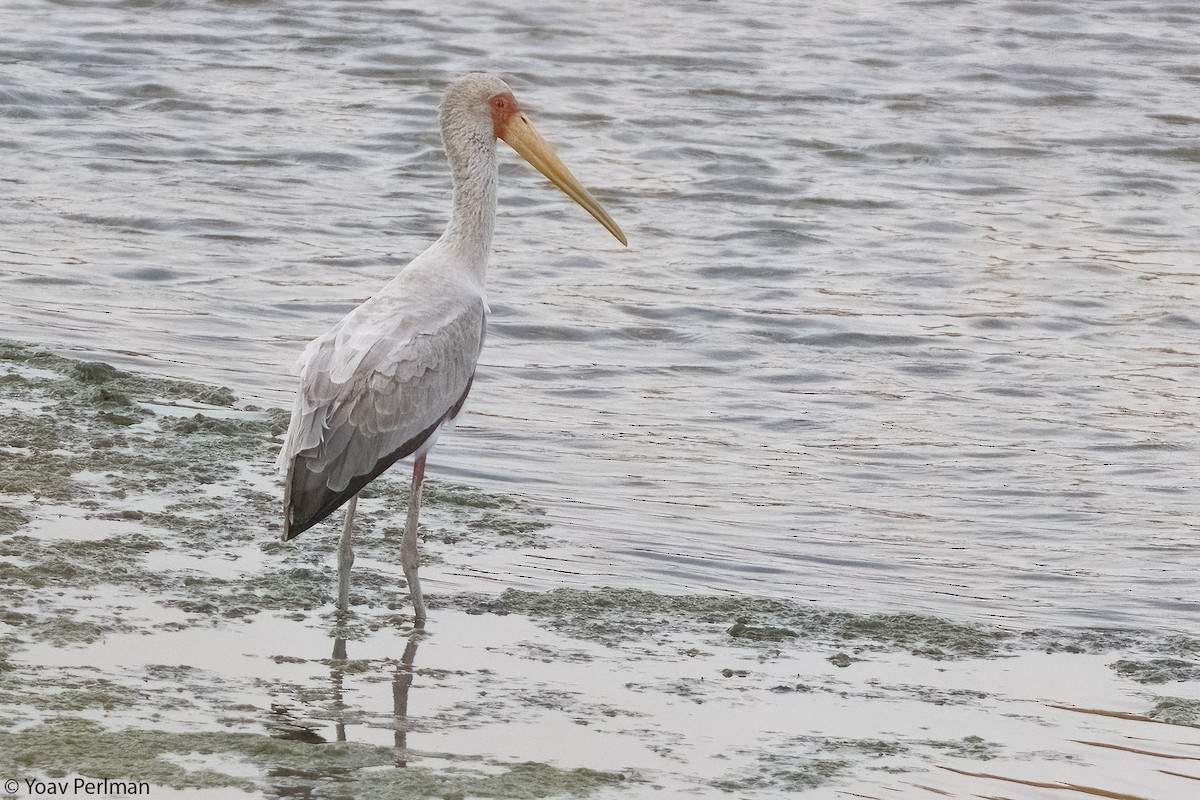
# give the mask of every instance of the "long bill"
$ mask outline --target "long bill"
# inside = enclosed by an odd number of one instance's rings
[[[522,114],[516,114],[505,125],[501,138],[543,175],[586,210],[624,245],[628,246],[626,238],[620,228],[594,197],[583,187],[553,150]]]

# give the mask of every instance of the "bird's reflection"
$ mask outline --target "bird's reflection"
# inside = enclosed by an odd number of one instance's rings
[[[407,767],[407,747],[409,694],[413,681],[413,671],[419,641],[423,634],[423,625],[418,624],[410,634],[404,652],[395,667],[392,680],[394,744],[397,750],[396,767]],[[345,678],[348,661],[347,640],[341,627],[335,629],[331,662],[331,676],[332,688],[331,707],[335,717],[336,741],[346,742],[346,728],[349,709],[345,701]]]
[[[410,637],[401,659],[395,670],[392,683],[393,693],[393,714],[396,726],[394,734],[395,746],[398,752],[396,765],[400,767],[407,766],[408,703],[410,690],[413,680],[413,666],[417,649],[417,633]]]
[[[345,666],[348,659],[346,645],[346,640],[339,629],[335,634],[331,664],[331,677],[332,687],[331,708],[335,715],[336,742],[346,742],[346,728],[345,717],[346,705],[344,701],[344,688]]]

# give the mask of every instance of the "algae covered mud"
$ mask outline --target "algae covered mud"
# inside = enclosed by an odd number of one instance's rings
[[[528,502],[463,486],[431,483],[423,545],[431,581],[431,624],[413,629],[396,556],[403,481],[383,480],[365,500],[351,620],[340,623],[333,616],[334,536],[321,528],[287,545],[278,542],[278,488],[271,466],[286,419],[282,411],[248,407],[223,388],[138,375],[9,343],[0,346],[0,589],[3,599],[0,676],[0,775],[12,797],[34,796],[36,785],[80,779],[117,786],[149,785],[153,797],[253,797],[488,798],[709,796],[770,797],[1020,796],[1188,797],[1200,778],[1200,640],[1116,631],[1004,630],[909,614],[864,615],[746,595],[666,595],[642,589],[507,590],[471,571],[479,561],[500,572],[509,553],[554,549],[554,530]]]

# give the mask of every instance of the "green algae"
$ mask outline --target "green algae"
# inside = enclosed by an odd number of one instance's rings
[[[139,729],[112,730],[94,721],[75,717],[58,717],[15,733],[0,733],[0,771],[15,774],[34,768],[53,776],[77,773],[88,777],[147,781],[153,785],[179,789],[228,787],[252,790],[256,786],[246,779],[209,769],[191,770],[162,757],[171,754],[185,755],[197,752],[284,764],[312,764],[317,759],[289,744],[261,734],[230,732],[175,732]],[[323,764],[364,766],[388,764],[384,749],[361,746],[348,746],[321,752]]]
[[[923,740],[917,743],[954,757],[985,761],[997,758],[1000,754],[1000,745],[986,740],[982,737],[975,735],[971,735],[955,740]]]
[[[843,652],[839,652],[825,659],[834,666],[841,668],[846,668],[859,659],[855,659]]]
[[[233,731],[183,732],[136,728],[114,730],[88,719],[63,715],[16,732],[0,732],[0,774],[20,774],[33,768],[54,778],[73,773],[93,778],[142,781],[171,788],[228,788],[252,791],[270,786],[275,794],[333,798],[345,796],[352,782],[354,796],[384,799],[474,797],[522,800],[567,795],[582,796],[626,780],[622,774],[586,769],[564,769],[541,763],[491,764],[488,772],[459,768],[436,770],[414,765],[396,769],[397,752],[392,748],[353,743],[308,744],[257,733]],[[169,757],[197,754],[219,757],[221,763],[257,765],[262,774],[258,779],[224,773],[217,769],[187,769]]]
[[[809,746],[819,753],[850,753],[871,759],[880,759],[909,754],[923,750],[929,750],[933,753],[967,759],[985,761],[999,757],[1001,749],[999,745],[976,735],[969,735],[959,739],[947,740],[924,739],[918,740],[903,740],[870,738],[858,739],[815,737],[799,737],[792,742],[792,746]]]
[[[111,382],[119,379],[133,377],[128,373],[121,371],[105,363],[99,362],[77,362],[72,364],[70,372],[79,382],[87,384],[102,384]]]
[[[1177,725],[1196,726],[1200,725],[1200,700],[1188,698],[1170,697],[1160,697],[1152,710],[1147,713],[1148,717],[1160,722]]]
[[[216,402],[227,406],[233,403],[230,391],[193,383],[131,374],[97,362],[76,362],[9,342],[1,348],[9,370],[34,369],[29,378],[10,371],[0,387],[0,394],[39,406],[35,411],[14,409],[1,416],[0,465],[0,492],[69,501],[89,492],[75,476],[83,471],[112,474],[111,489],[144,491],[165,486],[211,483],[237,474],[234,464],[244,460],[252,446],[261,447],[278,434],[275,416],[207,422],[202,415],[188,419],[157,416],[151,407],[157,403]],[[211,431],[220,435],[220,442],[192,442],[185,434]]]
[[[445,799],[473,797],[521,800],[535,800],[566,795],[583,797],[603,788],[619,785],[627,779],[622,774],[582,768],[564,769],[537,762],[526,762],[514,765],[500,774],[486,775],[468,770],[432,771],[412,768],[363,775],[355,782],[358,796],[374,798],[378,800],[416,800],[420,798],[441,798]]]
[[[8,383],[23,384],[31,398],[93,404],[96,399],[123,397],[127,400],[150,400],[187,401],[223,406],[232,404],[237,399],[229,389],[192,382],[130,373],[101,362],[85,362],[62,357],[18,342],[0,341],[0,361],[8,361],[20,366],[57,373],[58,378],[28,377],[11,371],[6,374],[17,376]]]
[[[130,708],[136,706],[145,699],[140,693],[106,680],[98,679],[92,685],[72,690],[57,692],[47,706],[49,710],[65,712],[69,711],[76,712],[94,708],[106,711],[112,711],[118,708]]]
[[[744,639],[754,641],[780,641],[791,638],[795,638],[800,635],[791,629],[767,625],[753,625],[744,619],[739,619],[727,632],[732,638]]]
[[[1200,663],[1177,658],[1150,658],[1141,660],[1135,659],[1121,659],[1110,665],[1118,674],[1144,684],[1158,684],[1170,682],[1200,680]]]
[[[242,438],[256,442],[262,440],[268,432],[262,420],[247,419],[217,418],[198,413],[190,417],[170,418],[162,420],[161,425],[164,432],[186,435],[213,435],[227,439]]]
[[[163,405],[195,403],[230,408],[237,399],[228,389],[131,373],[97,362],[77,362],[13,343],[0,343],[0,371],[11,370],[0,383],[0,394],[22,401],[0,418],[0,492],[27,498],[71,502],[93,510],[98,518],[137,521],[144,527],[175,532],[171,547],[214,556],[244,543],[258,543],[264,554],[280,554],[310,564],[310,571],[259,575],[244,583],[217,580],[182,582],[177,574],[147,574],[141,557],[152,548],[139,541],[131,553],[126,535],[93,543],[88,549],[71,551],[70,546],[13,540],[0,548],[18,563],[0,564],[0,594],[13,602],[16,588],[139,584],[142,589],[167,595],[160,603],[214,619],[246,617],[261,610],[310,610],[331,602],[335,576],[324,564],[332,551],[327,541],[309,536],[303,545],[279,545],[271,534],[279,530],[279,495],[240,485],[248,468],[267,483],[267,465],[274,457],[290,416],[283,410],[180,414],[167,413]],[[476,547],[542,547],[540,511],[524,501],[433,480],[426,485],[425,537],[446,544],[467,544]],[[387,563],[398,563],[399,530],[383,526],[398,519],[404,505],[374,509],[361,504],[356,549]],[[355,573],[352,600],[356,606],[399,608],[406,602],[403,582],[394,575],[362,568]],[[33,518],[31,501],[18,499],[0,511],[0,534],[16,533]],[[375,481],[363,495],[407,501],[407,481]],[[426,562],[438,561],[437,549],[425,553]],[[137,498],[155,497],[151,508]],[[157,497],[174,498],[164,507]]]
[[[464,508],[487,509],[496,509],[515,506],[518,502],[503,496],[489,493],[467,486],[456,484],[444,483],[425,487],[422,498],[423,504],[459,506]]]
[[[93,619],[79,619],[73,609],[61,609],[54,612],[40,615],[36,625],[25,628],[36,641],[52,643],[57,646],[88,644],[99,641],[112,634],[133,632],[138,629],[133,624],[116,619],[107,619],[100,621]]]
[[[718,779],[711,785],[726,792],[767,791],[778,793],[795,794],[820,788],[847,776],[853,766],[865,761],[870,769],[892,772],[908,772],[921,769],[920,762],[912,762],[913,757],[926,761],[936,761],[938,757],[946,755],[961,758],[986,761],[999,757],[1000,747],[978,736],[969,736],[953,740],[917,740],[866,738],[857,739],[815,736],[800,736],[787,739],[778,746],[765,751],[745,751],[756,760],[757,769]],[[894,762],[901,757],[908,757],[909,763],[900,766]],[[872,762],[884,762],[882,767]]]
[[[27,424],[0,451],[30,494],[61,498],[101,519],[131,523],[122,535],[82,543],[20,536],[21,528],[53,506],[11,498],[12,529],[0,541],[0,595],[9,607],[0,617],[25,639],[75,645],[122,631],[193,630],[200,626],[226,627],[268,610],[311,619],[332,604],[334,529],[289,543],[276,542],[279,492],[250,473],[273,459],[287,417],[283,411],[236,418],[217,412],[178,416],[159,405],[184,400],[214,405],[235,399],[181,384],[90,366],[80,374],[34,357],[36,365],[60,375],[0,378],[0,395],[38,398],[42,410],[18,414]],[[265,712],[251,703],[221,704],[229,690],[184,664],[145,668],[147,677],[171,687],[147,686],[136,672],[129,687],[97,675],[46,674],[62,682],[59,699],[48,688],[31,699],[20,688],[44,669],[0,659],[0,705],[31,708],[44,714],[138,711],[144,724],[164,724],[173,708],[207,712],[218,731],[189,739],[165,731],[105,727],[103,735],[143,753],[111,753],[90,747],[98,733],[56,717],[20,731],[64,734],[128,779],[161,779],[161,785],[242,787],[307,797],[545,797],[587,793],[633,783],[618,773],[479,760],[480,771],[400,749],[284,742],[247,730]],[[898,650],[933,659],[994,657],[1013,647],[1071,653],[1147,643],[1133,633],[1013,635],[984,626],[958,625],[922,615],[856,615],[763,598],[690,596],[599,589],[430,599],[431,608],[463,608],[474,613],[527,614],[542,626],[601,643],[633,643],[640,652],[689,657],[707,655],[692,644],[766,661],[795,650],[848,654]],[[748,772],[734,768],[716,784],[727,791],[789,794],[836,782],[862,764],[882,764],[904,755],[927,762],[932,754],[987,760],[998,748],[977,737],[948,740],[814,740],[805,754],[762,746],[742,754],[754,764]],[[432,480],[426,487],[426,544],[540,547],[545,526],[539,510],[517,499]],[[446,681],[445,690],[465,691],[474,676],[487,684],[488,698],[466,697],[450,711],[416,721],[414,729],[538,721],[543,713],[566,713],[590,723],[637,714],[624,708],[585,703],[572,692],[522,682],[518,695],[486,670],[449,676],[432,668],[413,670],[419,681]],[[371,559],[397,563],[398,538],[386,522],[402,518],[408,481],[384,478],[364,494],[357,550]],[[352,599],[361,629],[402,628],[409,620],[384,610],[405,608],[409,599],[397,574],[359,563],[352,582]],[[110,585],[189,615],[186,622],[132,624],[74,613],[79,594],[60,591]],[[591,647],[518,641],[506,651],[554,665],[596,661],[599,668],[638,669],[608,662]],[[393,680],[388,659],[329,661],[280,657],[277,662],[319,665],[368,681]],[[650,688],[704,702],[725,701],[709,684],[681,678],[676,689]],[[972,702],[987,694],[947,691],[944,697],[925,687],[902,693],[920,703]],[[170,756],[211,754],[238,774],[180,768]],[[63,756],[25,768],[77,772],[100,767],[99,762]],[[287,690],[306,704],[332,690],[298,678]],[[1166,697],[1154,713],[1181,724],[1195,709]],[[220,577],[184,566],[199,559],[236,565]],[[0,735],[0,767],[8,767],[19,740]],[[1197,654],[1196,641],[1178,641],[1169,652],[1183,662]],[[763,703],[807,698],[775,695],[766,683],[756,695]],[[281,680],[254,680],[256,692],[280,693]],[[354,708],[346,718],[368,726],[380,718]],[[281,559],[243,569],[247,552]],[[848,671],[820,692],[840,691],[852,678]],[[32,714],[0,717],[0,722],[29,726]],[[2,651],[14,652],[24,643],[6,635]],[[146,567],[146,555],[165,548],[152,571]],[[187,554],[183,567],[170,567],[171,553]],[[195,698],[208,691],[215,713]],[[245,765],[260,769],[260,777],[246,778]],[[651,742],[656,733],[627,732]],[[387,501],[373,511],[369,495]]]
[[[549,526],[547,522],[538,519],[516,518],[510,515],[483,510],[477,517],[466,522],[466,527],[477,532],[503,537],[510,540],[517,540],[516,545],[524,547],[545,547],[545,542],[535,535]]]
[[[237,401],[236,395],[229,389],[225,387],[202,387],[199,391],[193,393],[192,398],[197,401],[209,405],[223,407],[232,407]]]
[[[51,716],[21,729],[0,731],[0,773],[23,774],[32,770],[51,777],[70,775],[149,782],[152,787],[189,788],[223,788],[330,799],[356,795],[382,799],[419,798],[466,798],[527,799],[585,795],[626,782],[625,775],[584,768],[566,769],[540,762],[508,763],[479,759],[480,770],[435,760],[430,764],[415,763],[395,748],[342,742],[317,745],[244,729],[245,720],[229,718],[226,730],[168,730],[144,727],[114,727],[77,716]],[[55,670],[47,674],[0,676],[0,703],[48,712],[109,711],[152,703],[164,709],[154,690],[120,685],[86,668],[82,676]],[[182,665],[159,664],[145,668],[148,678],[188,688],[187,694],[197,693],[195,669]],[[257,708],[242,703],[227,709],[253,715]],[[199,753],[204,769],[187,768]],[[360,663],[362,673],[368,670],[367,662],[343,662],[342,667]],[[221,770],[227,764],[236,775]],[[258,772],[247,777],[247,767]]]
[[[30,518],[16,509],[0,506],[0,535],[5,535],[13,533],[20,528],[29,522]]]
[[[16,495],[34,495],[56,500],[69,500],[84,494],[81,485],[72,478],[73,474],[85,468],[81,459],[55,452],[58,442],[48,441],[41,437],[35,440],[13,436],[2,444],[14,448],[31,449],[30,454],[14,454],[10,452],[0,452],[0,493]],[[7,418],[0,418],[0,429],[7,427],[11,430],[28,430],[12,423],[12,414]]]
[[[136,583],[144,586],[155,582],[157,577],[140,567],[140,560],[145,554],[163,547],[160,541],[144,534],[132,533],[128,535],[85,541],[43,539],[25,535],[14,535],[0,541],[0,557],[17,558],[28,563],[28,566],[17,566],[10,562],[0,562],[6,581],[0,585],[0,597],[11,596],[15,601],[18,584],[33,588],[41,588],[53,584],[90,587],[100,584],[121,584]]]
[[[140,509],[137,498],[167,487],[183,496],[182,507],[195,505],[199,486],[237,476],[240,466],[270,444],[273,420],[263,417],[239,428],[240,437],[180,435],[172,426],[178,418],[156,416],[145,404],[202,396],[210,387],[133,375],[103,364],[75,362],[11,344],[2,345],[3,369],[26,369],[26,374],[0,384],[0,393],[22,401],[0,418],[0,492],[15,496],[0,515],[0,597],[10,609],[40,596],[40,613],[15,620],[25,640],[83,644],[130,628],[112,615],[86,618],[45,592],[66,588],[88,589],[102,585],[126,587],[128,591],[170,594],[178,584],[177,575],[145,569],[144,555],[164,547],[159,538],[144,533],[154,514]],[[75,541],[75,527],[86,529],[87,521],[54,524],[49,535],[18,535],[31,520],[51,518],[50,501],[70,502],[99,518],[140,523],[125,533],[96,540]],[[197,533],[211,537],[214,518],[229,525],[225,539],[257,537],[260,525],[246,523],[253,500],[222,504],[219,514],[196,520]],[[212,539],[196,546],[211,552]],[[128,426],[144,422],[135,432]],[[117,410],[125,419],[113,420]]]
[[[426,480],[422,495],[422,527],[426,529],[426,537],[432,537],[446,544],[467,543],[477,547],[544,548],[549,544],[542,532],[550,525],[542,518],[544,510],[518,497],[487,492],[471,487],[449,482]],[[388,501],[382,511],[365,513],[364,518],[380,521],[397,520],[409,502],[410,488],[407,483],[389,479],[378,479],[360,492],[360,497],[367,499],[384,499]],[[397,540],[401,531],[395,527],[391,532]],[[442,530],[436,534],[428,532],[435,525]]]
[[[162,604],[193,614],[233,618],[249,616],[267,610],[289,611],[293,610],[312,611],[332,602],[333,572],[300,567],[290,569],[267,571],[243,578],[230,579],[191,575],[183,580],[184,596],[167,599]]]
[[[818,744],[818,749],[822,751],[851,751],[872,758],[881,758],[895,756],[906,752],[911,749],[901,742],[894,740],[872,739],[821,739]]]
[[[1031,630],[1017,633],[997,627],[954,622],[937,617],[915,614],[860,614],[815,608],[785,600],[738,595],[667,595],[644,590],[600,587],[593,589],[558,589],[543,593],[508,589],[492,604],[476,602],[472,607],[481,612],[525,614],[546,621],[554,630],[612,646],[657,632],[664,634],[682,623],[711,637],[719,630],[731,640],[750,646],[779,646],[790,642],[796,646],[850,648],[852,652],[841,654],[852,661],[854,651],[902,651],[934,661],[968,658],[992,658],[1007,652],[1027,650],[1072,653],[1099,653],[1152,647],[1156,651],[1191,656],[1200,655],[1200,641],[1186,636],[1158,636],[1119,630],[1093,630],[1081,631]],[[1182,658],[1158,658],[1146,660],[1121,660],[1112,665],[1119,673],[1143,683],[1200,679],[1200,663]]]
[[[934,617],[911,614],[858,615],[847,612],[817,610],[784,600],[738,596],[666,595],[642,590],[605,588],[592,590],[562,589],[538,593],[507,589],[500,597],[498,607],[504,611],[546,619],[557,629],[580,637],[610,643],[643,636],[648,629],[666,630],[683,619],[701,627],[715,626],[738,642],[778,644],[784,641],[853,644],[866,649],[903,649],[926,658],[941,659],[993,656],[1009,634],[997,629],[954,623]]]
[[[1168,637],[1161,647],[1162,652],[1178,656],[1183,658],[1196,657],[1200,657],[1200,638],[1191,637],[1184,635],[1174,635]]]
[[[0,670],[0,706],[11,708],[21,707],[28,719],[28,711],[62,713],[98,709],[107,711],[132,707],[147,697],[144,692],[116,682],[103,676],[97,668],[82,668],[77,671],[60,668],[43,667],[34,673],[18,669],[10,665],[9,670]]]
[[[750,773],[717,780],[712,783],[713,787],[726,792],[769,791],[793,794],[816,789],[832,782],[847,771],[851,765],[848,761],[828,758],[784,756],[773,754],[760,757],[759,768]]]

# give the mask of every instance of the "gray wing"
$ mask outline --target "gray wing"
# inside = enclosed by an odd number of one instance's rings
[[[432,303],[422,308],[397,308],[397,297],[373,299],[358,308],[325,335],[311,343],[301,359],[301,384],[279,466],[287,470],[284,540],[292,538],[328,516],[392,464],[419,449],[445,421],[458,414],[469,390],[484,337],[484,301]]]

